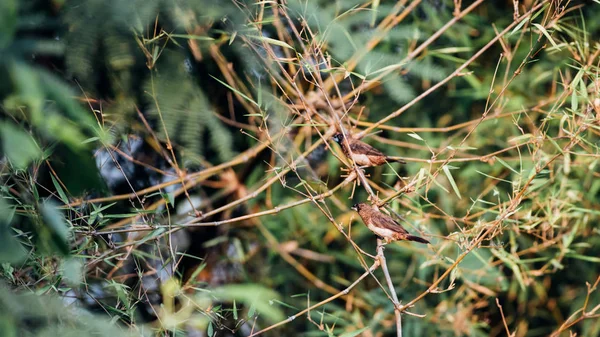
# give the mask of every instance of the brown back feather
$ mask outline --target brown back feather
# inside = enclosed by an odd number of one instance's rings
[[[385,155],[380,151],[370,145],[367,144],[358,140],[351,140],[350,143],[350,148],[353,154],[362,154],[370,156],[381,156],[385,157]]]
[[[388,229],[401,234],[408,234],[408,231],[401,226],[400,224],[390,217],[378,211],[374,211],[376,212],[374,216],[373,222],[377,225],[384,228]]]
[[[400,224],[390,217],[377,210],[371,206],[365,203],[362,203],[359,211],[359,215],[363,218],[363,221],[367,222],[366,220],[370,218],[372,223],[380,227],[388,229],[401,234],[408,234],[408,231],[401,226]]]

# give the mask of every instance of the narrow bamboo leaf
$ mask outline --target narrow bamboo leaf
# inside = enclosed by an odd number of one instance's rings
[[[371,27],[374,27],[376,22],[377,16],[377,12],[380,2],[380,0],[374,0],[372,4],[372,8],[371,23],[370,22]]]
[[[564,153],[563,150],[554,139],[551,138],[553,137],[548,137],[545,139],[549,140],[552,145],[562,154]]]
[[[491,252],[497,257],[512,270],[514,275],[517,280],[522,291],[525,291],[526,288],[522,273],[519,267],[512,257],[510,256],[504,250],[491,249]]]
[[[577,111],[578,107],[578,97],[576,89],[575,91],[574,89],[571,95],[571,110],[573,111]]]
[[[68,204],[69,202],[69,201],[64,191],[61,186],[58,182],[53,175],[51,175],[51,179],[55,188],[61,199],[61,200],[64,204]]]
[[[437,186],[441,188],[441,189],[447,193],[449,193],[449,191],[436,179],[428,172],[428,175],[432,182],[433,181],[436,185]]]
[[[276,299],[272,299],[274,300],[270,300],[274,303],[276,303],[288,308],[295,310],[299,310],[300,309],[296,307],[281,301]]]
[[[247,316],[247,317],[251,319],[252,318],[254,317],[256,309],[256,305],[253,303],[252,303],[248,311]]]
[[[504,182],[511,184],[512,184],[512,181],[507,180],[495,177],[487,174],[478,170],[474,170],[478,173],[492,179]]]
[[[286,48],[293,50],[294,50],[294,48],[285,42],[270,38],[263,36],[256,36],[248,35],[249,38],[265,42],[271,44]]]
[[[339,335],[339,337],[353,337],[361,335],[362,333],[370,328],[371,327],[367,326],[363,328],[355,331],[343,333],[344,334]]]
[[[556,43],[552,38],[548,31],[541,25],[536,23],[533,23],[533,25],[539,29],[546,37],[549,41],[555,48],[559,49],[559,47]]]
[[[423,138],[421,138],[418,134],[414,133],[408,133],[407,135],[415,139],[422,141],[424,141]]]
[[[214,38],[206,36],[202,36],[185,34],[170,34],[169,36],[177,38],[182,38],[194,40],[211,41],[215,40],[214,39]]]
[[[234,92],[255,105],[260,108],[260,107],[257,102],[256,102],[238,90],[232,87],[226,83],[211,75],[208,76],[210,76],[217,81]]]
[[[449,170],[448,166],[446,165],[442,167],[442,168],[452,187],[455,193],[458,197],[460,199],[462,198],[457,185],[452,175]]]
[[[421,168],[419,171],[417,178],[416,187],[419,188],[422,186],[422,182],[424,181],[426,173],[424,168]]]
[[[600,257],[593,256],[589,256],[573,253],[567,253],[566,256],[567,257],[573,258],[585,261],[596,263],[600,263]]]
[[[513,172],[518,175],[520,175],[521,174],[514,169],[507,163],[505,161],[498,157],[495,157],[495,159],[505,167],[512,171]]]
[[[512,35],[519,31],[529,20],[529,18],[527,17],[525,18],[523,18],[521,22],[514,28],[508,36]]]

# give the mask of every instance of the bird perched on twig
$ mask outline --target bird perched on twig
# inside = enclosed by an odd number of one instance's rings
[[[370,230],[379,237],[383,239],[386,243],[390,243],[392,241],[405,240],[414,241],[422,243],[430,243],[429,241],[420,237],[412,235],[397,222],[389,216],[384,214],[366,203],[360,203],[355,205],[351,208],[358,212],[363,221]]]
[[[348,140],[347,146],[344,141],[344,135],[341,133],[337,133],[331,138],[340,145],[345,156],[352,159],[356,164],[362,168],[366,167],[377,166],[384,164],[387,162],[395,162],[406,163],[404,160],[391,158],[387,156],[375,148],[349,135],[345,138]]]

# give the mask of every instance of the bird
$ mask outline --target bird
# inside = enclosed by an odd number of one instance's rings
[[[352,206],[351,209],[355,210],[369,229],[387,244],[393,241],[405,240],[428,244],[430,242],[423,238],[409,234],[407,230],[405,229],[397,222],[389,216],[384,214],[375,208],[366,203],[359,203]]]
[[[382,165],[388,162],[397,162],[405,164],[406,162],[401,159],[390,158],[377,149],[349,135],[345,138],[348,140],[349,150],[344,142],[344,135],[341,133],[337,133],[331,138],[340,145],[345,156],[352,159],[356,164],[362,168]]]

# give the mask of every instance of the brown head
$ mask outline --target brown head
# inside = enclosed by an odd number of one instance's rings
[[[344,137],[342,133],[338,132],[332,136],[332,138],[336,143],[341,144],[342,144]]]
[[[351,208],[353,210],[359,212],[362,210],[369,210],[371,207],[366,203],[356,203],[358,204],[354,204]]]

